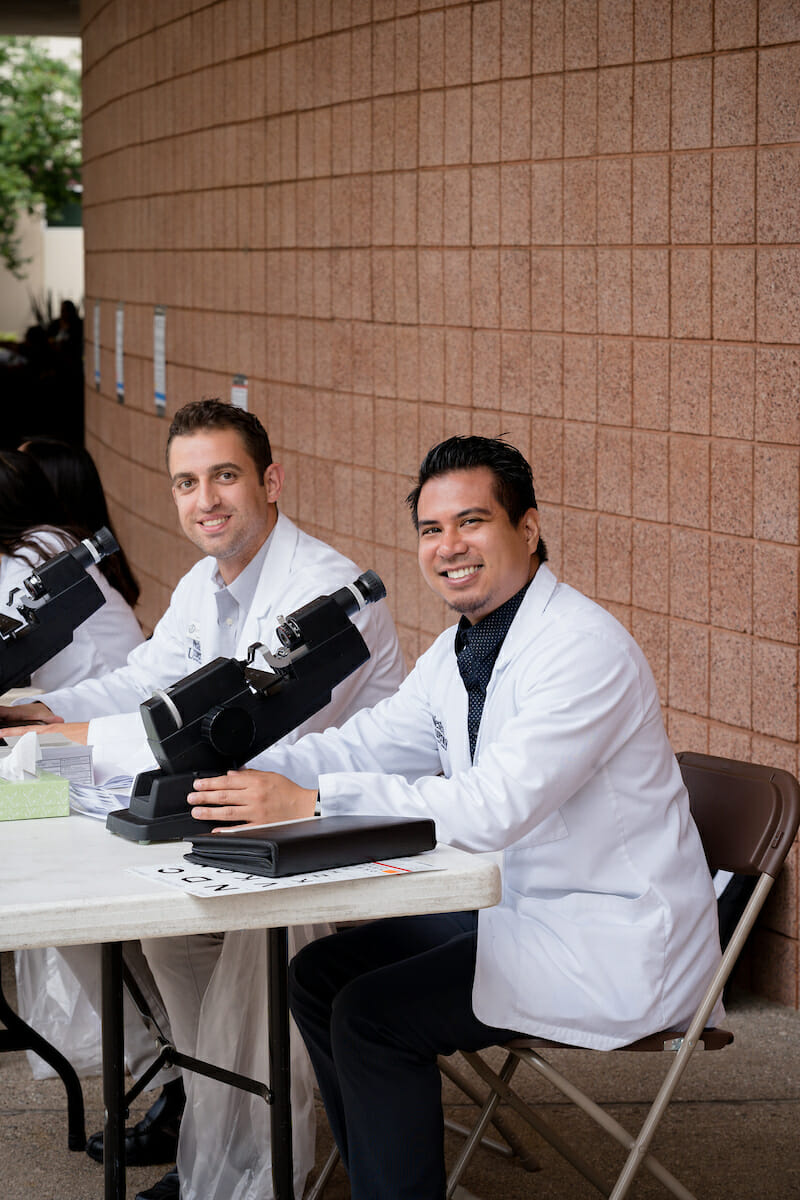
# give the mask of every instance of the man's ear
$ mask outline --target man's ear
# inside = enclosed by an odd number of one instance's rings
[[[530,507],[523,516],[522,521],[527,543],[531,554],[535,553],[537,548],[540,536],[540,522],[538,510]]]
[[[269,502],[276,503],[284,485],[285,473],[281,464],[276,463],[272,463],[265,472],[264,477],[264,484]]]

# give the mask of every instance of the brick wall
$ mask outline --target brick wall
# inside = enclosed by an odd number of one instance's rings
[[[609,607],[643,644],[657,676],[673,745],[798,767],[798,531],[800,444],[800,5],[789,0],[502,0],[444,4],[435,0],[178,0],[162,4],[83,0],[88,374],[93,363],[91,304],[101,300],[101,387],[87,390],[88,443],[100,462],[120,534],[145,585],[142,614],[152,624],[193,554],[177,532],[162,469],[165,423],[153,406],[153,305],[167,305],[167,415],[191,397],[229,393],[234,373],[249,377],[249,406],[264,419],[289,476],[284,508],[307,528],[383,574],[409,659],[426,646],[449,619],[418,578],[412,534],[402,501],[421,456],[432,443],[453,432],[505,433],[531,457],[553,564],[563,577]],[[798,1005],[797,860],[791,858],[749,956],[750,979],[758,991]],[[125,302],[126,402],[114,396],[114,307]]]

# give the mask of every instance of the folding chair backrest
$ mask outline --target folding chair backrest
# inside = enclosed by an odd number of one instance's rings
[[[498,1074],[479,1055],[462,1051],[463,1056],[490,1088],[480,1116],[448,1178],[447,1194],[450,1198],[500,1099],[509,1105],[610,1200],[624,1200],[641,1164],[677,1198],[693,1200],[692,1193],[649,1153],[651,1142],[696,1047],[702,1043],[708,1049],[720,1049],[734,1039],[724,1030],[707,1028],[708,1021],[739,954],[793,842],[800,820],[800,784],[785,770],[684,751],[677,756],[710,869],[755,876],[754,887],[739,916],[727,948],[690,1021],[679,1029],[658,1032],[620,1050],[669,1051],[670,1066],[636,1137],[572,1083],[550,1060],[547,1048],[570,1049],[538,1038],[519,1038],[507,1044],[508,1056]],[[509,1085],[518,1062],[526,1063],[628,1150],[628,1157],[610,1193],[595,1166],[544,1121],[536,1104],[528,1104]],[[468,1093],[456,1072],[445,1072]]]
[[[691,811],[701,837],[710,869],[757,875],[763,872],[776,878],[794,838],[800,816],[800,787],[793,775],[780,769],[684,751],[678,755],[681,772],[689,794]]]

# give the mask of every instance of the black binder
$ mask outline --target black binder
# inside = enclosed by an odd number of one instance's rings
[[[192,839],[193,850],[184,856],[186,860],[203,865],[274,877],[298,874],[413,855],[434,848],[436,844],[435,825],[432,819],[358,815],[313,818],[277,825],[248,827],[235,832],[197,836]]]

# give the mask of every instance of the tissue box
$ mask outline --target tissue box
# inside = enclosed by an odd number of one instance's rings
[[[92,759],[92,747],[76,743],[57,732],[36,733],[38,747],[37,758],[37,769],[39,773],[50,772],[63,777],[77,784],[94,784],[94,777]],[[0,747],[0,759],[11,754],[23,735],[14,735],[2,739],[7,744]]]
[[[42,770],[37,777],[15,782],[0,779],[0,821],[65,816],[69,816],[69,780]]]

